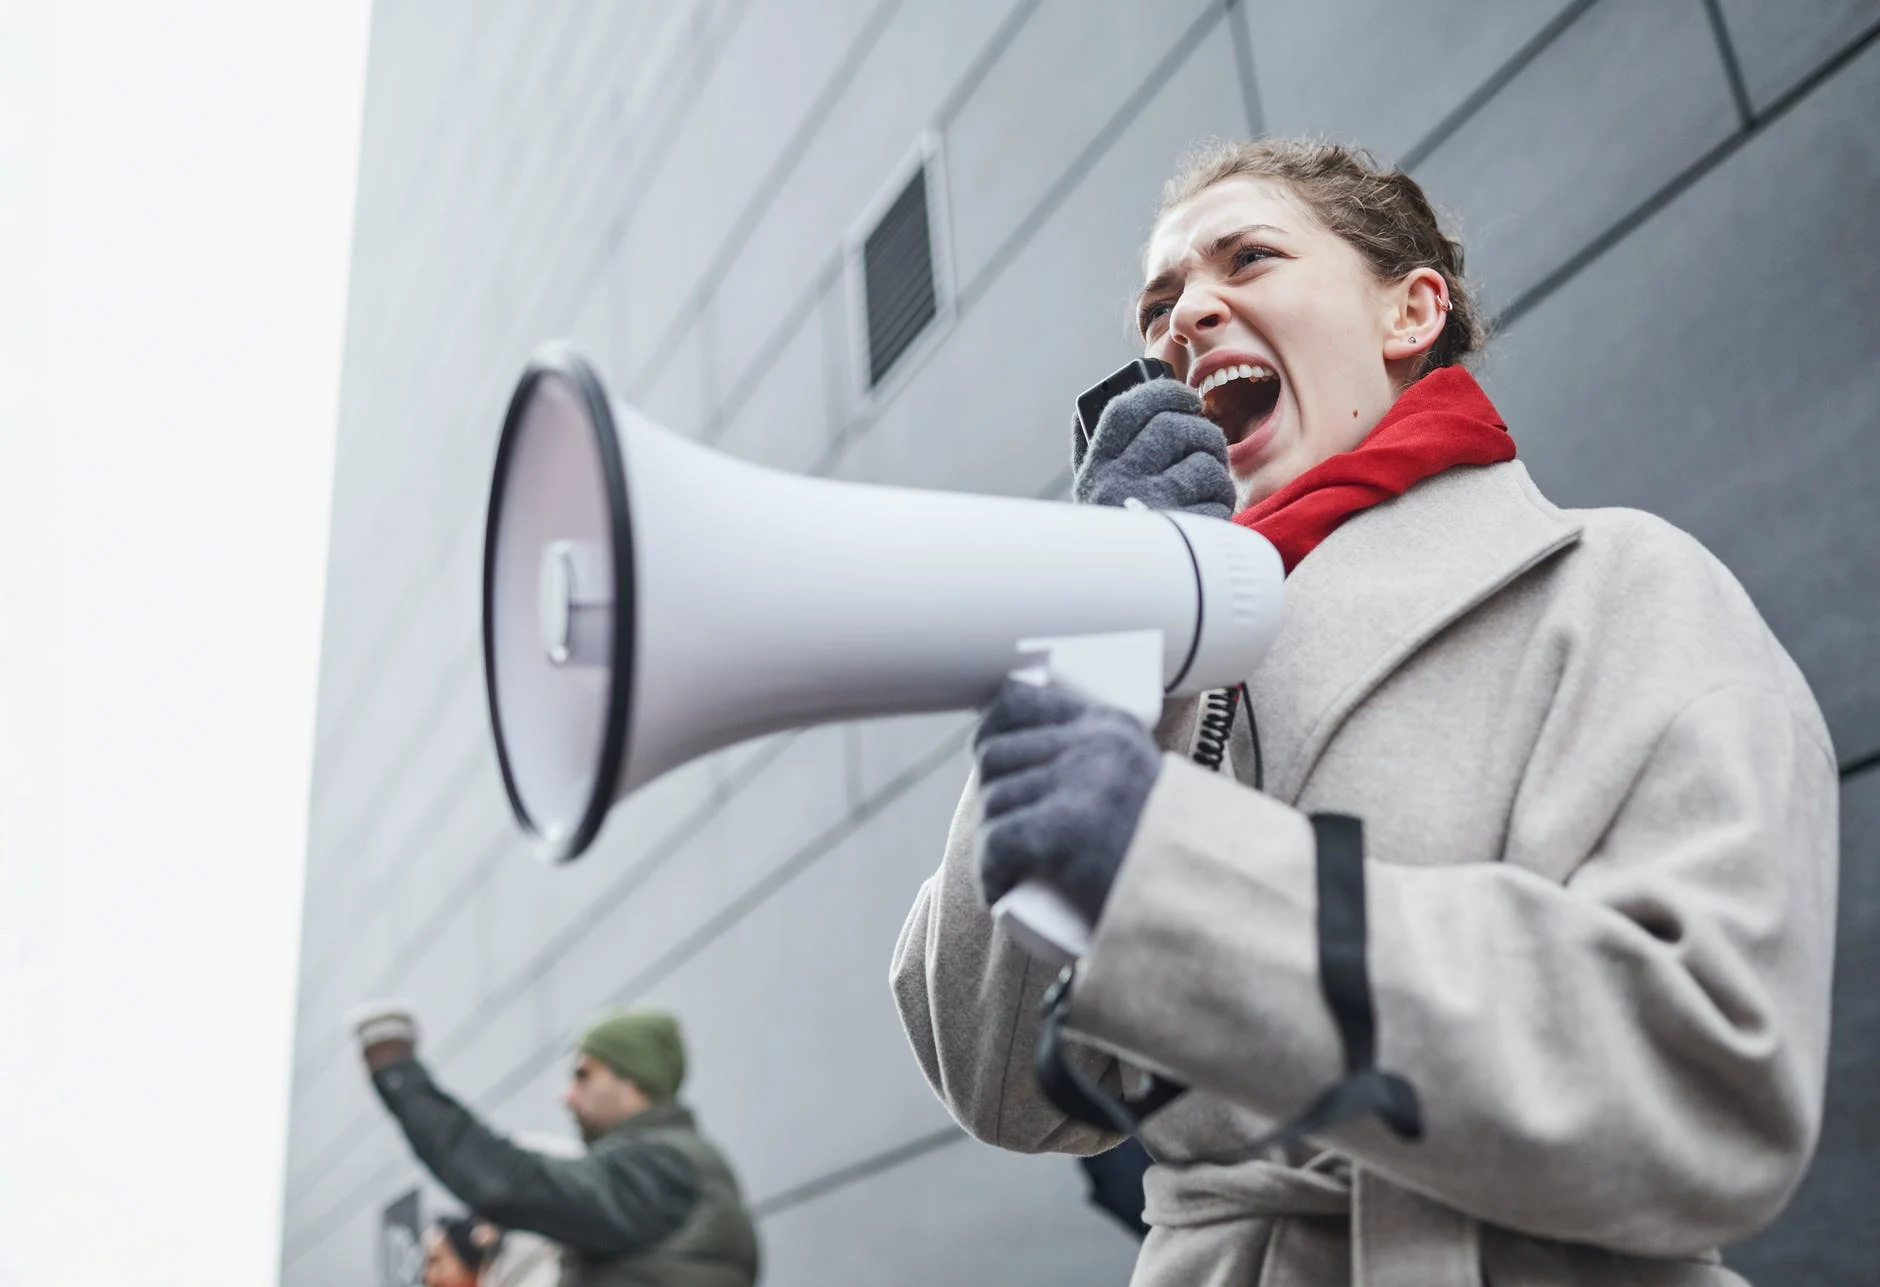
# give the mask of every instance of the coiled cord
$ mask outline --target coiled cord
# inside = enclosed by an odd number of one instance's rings
[[[1219,771],[1225,759],[1237,709],[1240,703],[1240,686],[1208,691],[1204,696],[1192,754],[1193,762],[1212,771]]]
[[[1263,757],[1250,697],[1243,682],[1231,687],[1207,692],[1204,697],[1192,755],[1193,762],[1212,771],[1219,771],[1225,760],[1236,718],[1240,710],[1245,709],[1252,741],[1254,788],[1263,789]]]

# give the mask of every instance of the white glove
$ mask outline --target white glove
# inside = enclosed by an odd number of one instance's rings
[[[355,1007],[347,1014],[347,1022],[353,1030],[360,1050],[368,1055],[368,1063],[377,1066],[371,1055],[376,1052],[395,1053],[406,1058],[415,1047],[418,1039],[418,1026],[409,1004],[401,1000],[388,999],[369,1002]]]

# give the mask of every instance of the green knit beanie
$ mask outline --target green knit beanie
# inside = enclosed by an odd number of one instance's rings
[[[684,1079],[685,1053],[678,1022],[672,1014],[648,1010],[622,1010],[604,1016],[593,1023],[580,1038],[577,1049],[599,1061],[620,1076],[634,1082],[651,1100],[662,1101],[674,1098]]]

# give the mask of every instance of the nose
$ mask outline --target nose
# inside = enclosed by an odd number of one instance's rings
[[[1204,334],[1225,324],[1228,312],[1220,298],[1205,281],[1190,284],[1178,300],[1171,314],[1170,334],[1177,344],[1192,349]]]

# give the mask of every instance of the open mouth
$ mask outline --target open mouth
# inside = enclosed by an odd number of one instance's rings
[[[1224,367],[1210,374],[1199,387],[1204,415],[1221,427],[1230,448],[1248,439],[1265,427],[1276,411],[1282,382],[1272,369],[1262,364],[1254,363]]]

